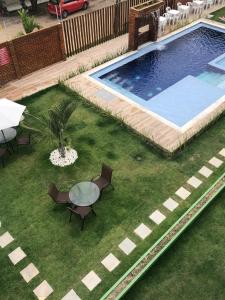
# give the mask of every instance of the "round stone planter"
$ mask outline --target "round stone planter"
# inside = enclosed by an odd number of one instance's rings
[[[65,148],[65,157],[62,157],[58,149],[53,150],[50,155],[50,160],[53,165],[61,167],[65,167],[74,164],[78,157],[77,151],[71,148]]]

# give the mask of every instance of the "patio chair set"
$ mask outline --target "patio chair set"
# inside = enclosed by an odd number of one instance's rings
[[[31,138],[30,134],[22,134],[17,137],[17,129],[15,128],[8,128],[8,129],[0,131],[0,159],[2,167],[4,168],[5,166],[6,157],[10,155],[15,152],[15,146],[14,148],[15,145],[18,152],[20,146],[26,146],[31,144]],[[9,131],[13,132],[13,135],[8,135],[7,132],[11,132]]]
[[[70,191],[63,192],[58,190],[58,189],[54,183],[49,184],[48,193],[49,195],[56,204],[65,204],[69,205],[67,208],[70,213],[69,222],[71,222],[73,215],[77,215],[81,220],[81,230],[83,230],[86,217],[91,213],[95,216],[97,216],[93,208],[94,203],[101,198],[103,190],[110,186],[114,189],[112,182],[112,174],[113,170],[108,165],[102,164],[101,174],[95,178],[92,178],[91,181],[87,181],[78,183],[73,186]]]
[[[5,160],[6,156],[14,152],[14,141],[18,149],[22,145],[30,145],[30,137],[29,135],[17,137],[17,129],[23,117],[23,114],[26,108],[24,105],[21,105],[9,100],[4,98],[5,99],[0,99],[0,160],[3,168],[5,165]]]
[[[166,7],[166,11],[163,15],[159,17],[159,32],[164,32],[166,27],[166,25],[174,25],[180,20],[184,19],[188,19],[189,15],[192,14],[200,15],[204,9],[209,9],[212,5],[217,4],[222,4],[224,0],[194,0],[191,2],[187,2],[185,5],[180,2],[177,3],[177,9],[173,9],[169,7]]]

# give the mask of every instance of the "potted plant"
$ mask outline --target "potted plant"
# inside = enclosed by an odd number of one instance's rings
[[[23,122],[22,121],[22,126],[33,131],[46,138],[52,137],[57,143],[58,147],[51,153],[50,157],[50,161],[55,165],[62,166],[66,166],[74,163],[78,156],[76,150],[70,148],[69,144],[69,140],[66,134],[68,126],[68,122],[70,118],[74,112],[76,108],[76,101],[69,99],[65,99],[58,104],[50,108],[47,115],[35,116],[28,113],[26,114],[37,121],[40,126],[35,128],[29,125],[29,118],[25,118]]]

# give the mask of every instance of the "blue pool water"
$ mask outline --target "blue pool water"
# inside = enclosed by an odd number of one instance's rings
[[[213,60],[225,53],[225,32],[208,25],[200,24],[192,28],[162,42],[153,44],[141,50],[136,54],[120,61],[93,74],[92,77],[126,96],[146,108],[178,126],[181,127],[187,123],[225,94],[225,71],[217,69],[212,69],[209,64]],[[220,64],[225,66],[225,59],[222,59]]]

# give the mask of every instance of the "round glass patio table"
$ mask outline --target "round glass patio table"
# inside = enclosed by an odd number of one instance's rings
[[[98,187],[95,183],[91,182],[80,182],[72,187],[69,193],[69,197],[72,203],[78,206],[89,206],[95,203],[99,197],[100,193],[100,191]]]
[[[8,142],[12,140],[16,137],[17,133],[16,129],[12,128],[7,128],[9,129],[0,130],[0,144],[3,144]]]

